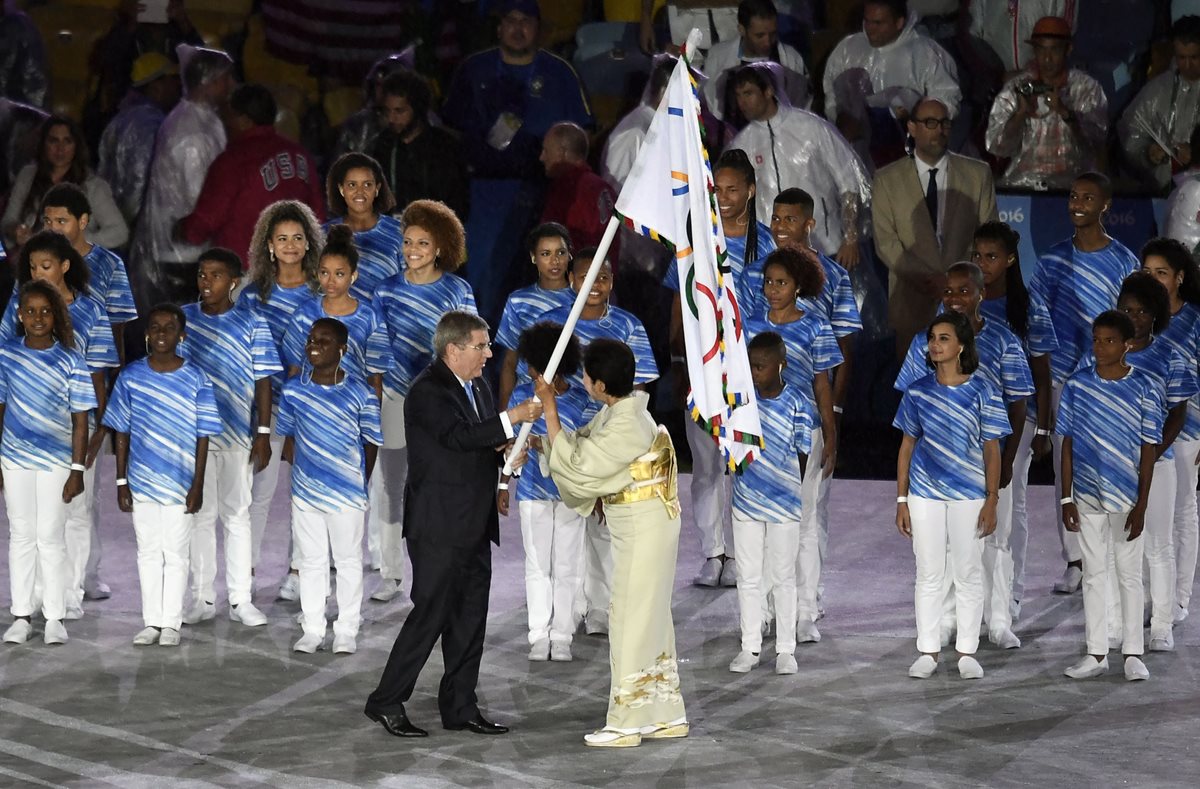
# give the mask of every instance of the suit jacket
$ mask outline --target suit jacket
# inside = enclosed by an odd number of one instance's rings
[[[944,201],[942,216],[942,243],[940,247],[924,200],[925,191],[920,182],[914,161],[907,157],[878,170],[874,179],[872,211],[876,251],[889,270],[889,323],[899,333],[913,334],[923,329],[936,314],[940,297],[923,293],[922,280],[931,274],[943,274],[954,263],[970,259],[974,232],[980,224],[998,218],[993,177],[987,163],[949,152],[946,189],[938,197]]]
[[[486,536],[494,543],[499,544],[499,523],[495,500],[500,454],[494,450],[508,439],[497,412],[492,394],[481,377],[471,381],[480,416],[475,415],[465,392],[454,374],[439,358],[417,376],[405,400],[404,417],[408,444],[409,462],[404,509],[404,537],[411,539],[464,547],[477,545]]]

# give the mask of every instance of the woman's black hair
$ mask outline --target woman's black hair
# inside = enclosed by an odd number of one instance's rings
[[[930,324],[926,332],[926,342],[932,340],[935,327],[942,324],[949,324],[955,330],[955,334],[962,347],[959,357],[960,368],[962,373],[969,375],[975,372],[979,366],[979,359],[975,339],[975,334],[969,318],[964,314],[948,311],[937,315]],[[931,369],[937,369],[927,350],[926,355],[926,364]]]
[[[339,188],[350,170],[359,168],[370,170],[376,180],[379,190],[371,208],[376,215],[388,214],[397,204],[393,193],[388,184],[381,165],[372,157],[362,152],[349,152],[338,158],[330,168],[326,181],[326,197],[332,216],[345,217],[348,212],[347,204]]]
[[[748,187],[756,189],[756,175],[755,170],[745,151],[735,148],[724,150],[713,169],[714,178],[717,171],[724,169],[730,169],[739,173]],[[756,259],[758,246],[758,224],[756,206],[756,194],[752,193],[749,197],[747,208],[748,225],[745,240],[745,257],[744,264],[748,265]]]
[[[563,329],[562,325],[546,321],[542,321],[533,325],[521,333],[517,347],[518,357],[540,373],[544,373]],[[578,371],[580,363],[580,345],[573,333],[569,338],[558,366],[557,374],[566,377],[572,376]]]
[[[313,329],[320,327],[326,328],[333,332],[336,339],[339,345],[347,345],[349,336],[347,327],[343,322],[335,318],[326,317],[315,320],[309,330],[310,336]]]
[[[63,235],[49,230],[44,230],[35,234],[22,246],[17,265],[18,284],[24,284],[32,280],[31,257],[34,252],[48,252],[60,261],[67,261],[70,265],[64,275],[64,282],[74,293],[89,294],[90,271],[83,258]]]
[[[150,309],[146,316],[147,322],[156,314],[170,315],[176,320],[181,333],[186,332],[186,317],[184,312],[178,305],[168,302],[161,302]]]
[[[763,266],[764,282],[766,270],[770,265],[777,265],[783,268],[796,283],[798,298],[815,299],[821,294],[825,280],[823,268],[818,264],[812,262],[801,253],[787,247],[774,250],[765,258]]]
[[[1006,223],[998,221],[989,221],[979,226],[974,233],[974,242],[982,240],[1000,244],[1013,259],[1013,264],[1007,267],[1005,277],[1006,320],[1011,330],[1024,341],[1028,335],[1029,293],[1021,272],[1019,253],[1020,234]]]
[[[536,254],[538,244],[541,240],[549,238],[561,238],[566,245],[570,255],[572,244],[568,229],[560,223],[554,222],[545,222],[537,226],[527,235],[526,242],[527,248],[530,255]]]
[[[1183,274],[1183,280],[1179,287],[1178,293],[1183,302],[1200,307],[1200,268],[1191,252],[1179,241],[1173,238],[1159,237],[1150,240],[1142,247],[1140,257],[1143,267],[1148,257],[1155,256],[1163,258],[1174,272]]]
[[[1153,315],[1152,334],[1157,335],[1166,329],[1171,319],[1169,294],[1164,285],[1148,272],[1142,269],[1129,274],[1122,283],[1117,300],[1119,306],[1121,300],[1128,297],[1133,299]]]
[[[58,115],[53,115],[46,118],[40,127],[35,161],[36,165],[33,179],[22,209],[22,215],[41,212],[41,199],[53,185],[49,162],[45,159],[45,147],[52,129],[59,126],[66,126],[75,144],[75,152],[71,164],[62,180],[82,187],[90,173],[90,155],[85,136],[79,124],[69,117]]]
[[[32,280],[21,286],[18,297],[18,305],[22,304],[29,295],[40,295],[47,299],[53,312],[53,323],[52,334],[59,343],[67,348],[73,348],[75,343],[73,327],[68,308],[58,289],[43,281]],[[24,327],[18,322],[18,335],[24,335]]]
[[[594,381],[604,382],[607,395],[619,398],[629,395],[633,391],[636,366],[634,354],[626,344],[617,340],[605,338],[598,338],[589,343],[583,353],[583,367],[588,376]]]
[[[1132,340],[1136,331],[1131,318],[1124,313],[1114,309],[1102,312],[1093,321],[1093,330],[1101,328],[1110,328],[1119,331],[1124,341]]]
[[[230,278],[238,279],[243,276],[241,259],[233,250],[223,247],[212,247],[201,254],[196,263],[213,262],[221,264]]]
[[[320,259],[329,256],[337,256],[346,260],[352,272],[357,272],[360,254],[354,242],[354,232],[348,225],[340,224],[330,228],[327,235],[325,244],[320,254]]]
[[[786,344],[779,333],[772,331],[765,331],[757,334],[747,344],[747,353],[760,350],[771,353],[781,362],[785,362],[787,357]]]

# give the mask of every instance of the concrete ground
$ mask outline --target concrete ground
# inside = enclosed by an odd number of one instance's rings
[[[1176,653],[1149,655],[1150,681],[1127,684],[1116,661],[1105,678],[1076,682],[1061,675],[1082,650],[1082,598],[1048,592],[1061,570],[1050,520],[1052,489],[1032,489],[1028,589],[1017,631],[1025,646],[1005,653],[985,644],[978,654],[988,676],[972,683],[944,670],[928,681],[910,680],[905,671],[914,657],[911,549],[892,525],[894,482],[837,481],[832,491],[832,535],[821,642],[799,648],[800,674],[779,677],[767,665],[742,676],[726,671],[738,647],[735,592],[691,587],[701,556],[686,514],[674,603],[683,687],[693,732],[687,740],[649,742],[634,750],[585,749],[580,737],[603,723],[608,678],[606,641],[579,635],[573,663],[528,663],[523,601],[523,559],[517,522],[504,522],[504,543],[496,552],[490,624],[480,686],[484,712],[514,729],[507,737],[482,737],[438,728],[435,697],[441,661],[435,652],[408,708],[414,722],[432,728],[427,740],[403,741],[388,736],[360,712],[410,605],[405,598],[386,604],[367,602],[356,656],[293,655],[296,604],[272,602],[283,564],[285,500],[276,501],[256,601],[272,620],[254,630],[230,623],[223,607],[216,621],[185,629],[181,648],[134,648],[129,641],[141,626],[131,524],[115,507],[110,466],[101,471],[105,580],[114,588],[111,600],[88,603],[85,619],[68,623],[71,641],[61,647],[0,645],[0,786],[515,786],[1013,786],[1036,785],[1194,787],[1200,780],[1195,746],[1200,723],[1200,620],[1176,628]],[[0,562],[0,606],[8,603],[7,561]],[[0,550],[7,555],[7,528],[2,528]]]

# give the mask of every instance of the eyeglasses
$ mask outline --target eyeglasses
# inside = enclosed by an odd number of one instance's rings
[[[948,118],[937,118],[929,117],[922,119],[913,118],[911,122],[922,125],[927,129],[932,130],[937,129],[939,126],[944,129],[949,130],[953,122]]]
[[[492,342],[485,342],[477,344],[454,343],[464,349],[472,349],[481,352],[488,350],[492,347]]]

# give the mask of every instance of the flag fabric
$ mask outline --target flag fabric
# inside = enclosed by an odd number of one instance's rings
[[[692,388],[687,401],[692,416],[719,445],[729,470],[738,472],[753,460],[764,443],[746,349],[746,339],[732,276],[726,258],[726,244],[716,203],[710,159],[703,144],[699,86],[686,61],[690,45],[678,62],[631,171],[616,202],[616,212],[623,224],[632,231],[662,242],[673,249],[678,268],[687,364]]]

